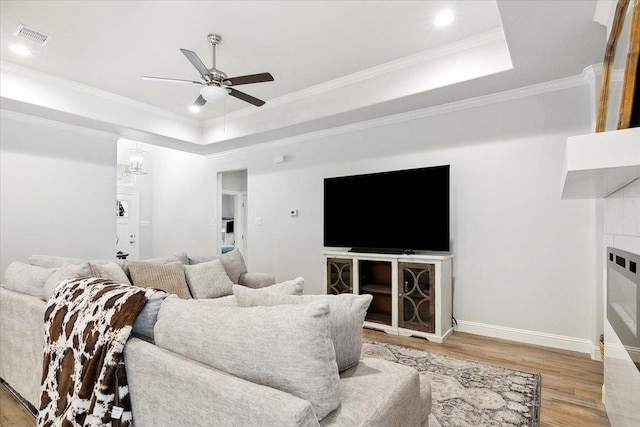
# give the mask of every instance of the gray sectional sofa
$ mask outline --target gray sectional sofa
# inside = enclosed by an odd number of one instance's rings
[[[328,316],[358,306],[366,310],[367,301],[357,301],[358,296],[342,299],[344,310],[331,299],[292,304],[273,294],[301,294],[300,279],[276,285],[274,276],[247,272],[237,253],[226,257],[225,269],[234,284],[232,294],[216,298],[182,299],[172,295],[148,305],[152,315],[142,313],[137,320],[147,325],[134,325],[134,333],[125,346],[125,360],[135,426],[410,426],[427,426],[431,405],[431,388],[413,368],[378,359],[353,359],[353,346],[361,345],[361,329],[357,339],[340,336],[335,320],[330,320]],[[0,377],[35,407],[39,407],[44,339],[43,321],[47,304],[38,287],[38,281],[48,274],[62,273],[62,269],[87,260],[54,257],[33,256],[28,265],[54,271],[45,273],[21,265],[30,275],[14,269],[0,288]],[[213,280],[199,268],[185,268],[193,286],[199,277]],[[212,256],[203,259],[179,257],[187,265],[212,261]],[[272,301],[261,307],[258,303],[262,297],[270,293]],[[169,257],[155,262],[162,263],[176,262]],[[107,260],[89,261],[105,267]],[[123,272],[127,273],[127,265],[119,260]]]

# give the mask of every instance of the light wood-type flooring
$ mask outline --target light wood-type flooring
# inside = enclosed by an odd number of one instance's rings
[[[579,353],[456,332],[443,344],[432,343],[419,338],[391,336],[382,332],[365,329],[364,336],[369,339],[412,347],[429,351],[530,372],[540,373],[542,377],[541,422],[540,426],[565,426],[569,427],[610,426],[601,399],[601,388],[603,381],[603,364],[591,360],[588,355]],[[4,387],[0,385],[0,427],[35,427],[35,420],[13,397]]]

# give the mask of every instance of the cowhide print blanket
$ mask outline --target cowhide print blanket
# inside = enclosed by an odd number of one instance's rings
[[[132,418],[123,353],[123,349],[135,321],[145,304],[148,296],[157,291],[118,283],[99,278],[80,278],[63,281],[56,289],[48,304],[45,314],[45,335],[41,403],[37,420],[38,426],[130,426]]]

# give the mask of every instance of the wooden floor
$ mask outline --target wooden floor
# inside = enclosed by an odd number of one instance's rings
[[[36,422],[32,414],[25,409],[3,385],[0,385],[0,427],[32,427],[36,426]]]
[[[433,352],[541,374],[542,379],[541,426],[565,426],[569,427],[610,426],[601,399],[601,388],[603,381],[603,363],[593,361],[585,354],[519,343],[457,332],[442,344],[431,343],[419,338],[391,336],[382,332],[365,329],[364,336],[369,339],[408,346]],[[32,427],[36,425],[34,418],[14,399],[4,387],[0,386],[0,427]]]
[[[456,332],[442,344],[432,343],[420,338],[392,336],[382,332],[365,329],[364,336],[369,339],[407,346],[438,353],[540,374],[542,379],[540,421],[541,426],[565,426],[569,427],[610,426],[601,399],[601,393],[603,381],[603,363],[594,361],[586,354],[514,342],[464,333]]]

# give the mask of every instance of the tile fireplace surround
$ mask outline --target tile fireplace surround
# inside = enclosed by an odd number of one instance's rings
[[[595,206],[598,211],[604,210],[603,221],[597,221],[596,234],[603,244],[600,248],[603,276],[607,271],[608,247],[640,255],[640,127],[569,137],[567,141],[562,192],[562,199],[599,199]],[[605,341],[603,400],[611,427],[625,427],[640,426],[640,373],[606,315],[608,309],[604,307],[603,329]],[[603,282],[603,305],[607,305],[607,278]],[[640,349],[633,355],[640,357]]]
[[[621,330],[620,317],[619,313],[606,314],[604,321],[605,349],[604,373],[605,381],[603,400],[612,427],[640,426],[640,371],[633,362],[640,362],[640,348],[628,344],[633,335],[630,331]],[[640,178],[606,198],[605,215],[604,240],[605,245],[616,248],[626,253],[640,254]],[[610,305],[606,297],[612,293],[615,298],[617,288],[621,273],[608,271],[604,304]],[[632,292],[636,291],[635,342],[638,343],[638,302],[640,288],[629,287],[629,282],[624,279],[628,299]],[[640,264],[636,261],[636,274],[640,274]],[[607,252],[606,259],[608,260],[610,252],[614,252],[614,264],[616,250]],[[627,272],[629,269],[629,259],[626,263]],[[627,323],[633,325],[633,321]]]

